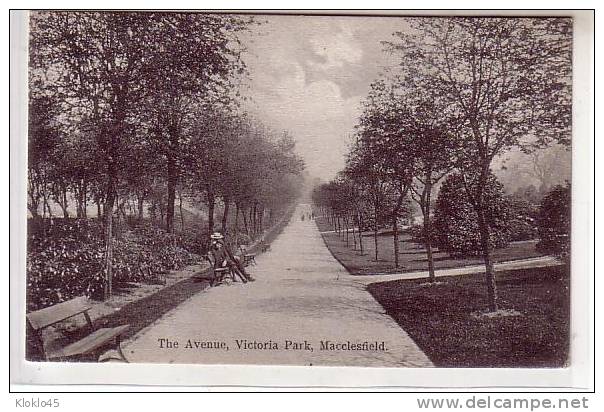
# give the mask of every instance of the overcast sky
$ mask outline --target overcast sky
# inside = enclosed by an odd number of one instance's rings
[[[249,110],[275,130],[288,130],[296,139],[298,152],[304,159],[311,176],[329,180],[344,166],[344,156],[348,149],[349,137],[358,118],[360,102],[369,90],[369,85],[378,75],[383,67],[393,62],[379,42],[393,39],[392,32],[405,30],[405,20],[395,17],[271,16],[258,16],[266,23],[254,28],[253,33],[244,40],[249,50],[245,58],[250,75],[252,101],[247,105]]]

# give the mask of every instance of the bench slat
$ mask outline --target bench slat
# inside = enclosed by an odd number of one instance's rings
[[[124,325],[114,328],[102,328],[97,330],[84,338],[65,347],[52,352],[48,355],[48,359],[54,359],[64,357],[69,357],[91,353],[93,351],[104,345],[116,337],[124,333],[129,327],[129,325]]]
[[[74,299],[27,314],[27,319],[34,330],[38,330],[54,324],[84,312],[91,308],[87,298],[82,296]]]

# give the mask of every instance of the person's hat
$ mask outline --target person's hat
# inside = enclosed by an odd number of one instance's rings
[[[216,240],[220,239],[224,239],[224,236],[220,233],[218,232],[214,232],[210,237],[212,239]]]

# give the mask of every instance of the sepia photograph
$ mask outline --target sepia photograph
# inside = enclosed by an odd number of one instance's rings
[[[572,366],[571,291],[571,210],[573,206],[573,155],[573,54],[574,30],[572,14],[459,14],[384,13],[346,14],[279,12],[41,10],[27,12],[26,131],[22,138],[26,149],[26,250],[23,300],[24,360],[38,364],[57,363],[240,365],[395,368],[564,368]]]

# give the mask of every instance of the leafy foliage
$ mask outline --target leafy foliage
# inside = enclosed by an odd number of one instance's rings
[[[510,237],[510,241],[518,241],[531,240],[537,237],[536,217],[537,211],[533,204],[523,199],[516,196],[506,196],[506,201],[510,211],[509,229]]]
[[[104,270],[104,247],[102,226],[95,220],[79,219],[54,219],[48,220],[30,219],[29,226],[27,265],[27,298],[28,310],[34,310],[53,305],[81,295],[86,295],[93,298],[101,298],[103,290]],[[162,230],[148,226],[144,226],[127,233],[120,239],[114,239],[116,246],[113,257],[114,283],[152,281],[160,273],[181,268],[198,261],[199,257],[185,250],[181,245],[181,239]]]
[[[426,235],[425,237],[426,230],[424,225],[420,224],[416,224],[409,228],[409,234],[411,237],[411,241],[416,243],[425,244],[426,242]],[[433,225],[431,225],[431,230],[432,232],[431,239],[437,239],[437,233]]]
[[[95,295],[101,283],[145,280],[157,272],[179,267],[190,259],[182,248],[199,253],[204,251],[208,232],[213,232],[214,204],[220,201],[224,207],[222,231],[226,229],[230,204],[245,213],[245,226],[253,237],[265,229],[265,214],[272,222],[299,194],[301,161],[295,153],[293,137],[269,129],[243,112],[241,92],[246,69],[242,54],[245,48],[239,36],[254,23],[254,17],[225,13],[74,11],[37,11],[30,14],[30,102],[28,207],[32,216],[52,216],[49,199],[60,205],[64,218],[69,218],[69,202],[76,201],[78,217],[87,218],[87,201],[95,201],[98,216],[105,219],[105,236],[95,232],[94,242],[68,244],[68,237],[57,234],[53,239],[56,245],[38,245],[42,252],[53,254],[54,268],[29,251],[32,265],[32,289],[40,293],[31,300],[43,305],[62,300],[65,296],[84,292]],[[151,218],[172,234],[175,230],[175,202],[178,196],[181,208],[183,201],[208,204],[207,229],[203,235],[197,230],[180,237],[168,236],[161,229],[139,228],[127,237],[113,219],[133,222],[132,204],[136,206],[137,221],[143,221],[146,207]],[[84,276],[67,267],[69,258],[56,251],[54,247],[65,248],[71,254],[83,253],[79,260],[95,263]],[[117,234],[116,240],[103,244],[109,233]],[[103,263],[96,256],[99,252],[106,257]],[[63,282],[75,291],[64,290]]]
[[[455,256],[465,256],[479,254],[482,249],[477,216],[467,194],[463,175],[455,173],[449,176],[444,182],[440,190],[436,204],[434,220],[434,228],[437,235],[436,240],[439,248],[450,253]],[[490,247],[499,248],[506,246],[510,238],[509,224],[510,220],[510,212],[503,195],[503,187],[491,174],[485,189],[485,214],[490,230]]]
[[[537,218],[537,223],[540,241],[537,245],[538,250],[548,253],[555,254],[568,261],[570,257],[571,201],[571,196],[570,183],[565,186],[556,186],[543,200],[540,206]]]

